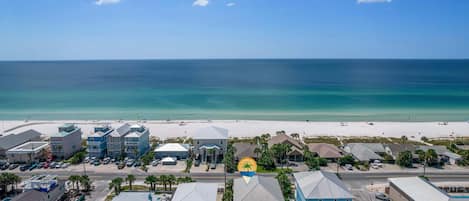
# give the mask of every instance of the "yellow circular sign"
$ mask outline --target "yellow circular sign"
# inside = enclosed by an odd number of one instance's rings
[[[241,172],[256,172],[257,168],[257,166],[256,161],[252,158],[248,157],[244,157],[246,158],[241,159],[238,164],[237,167],[238,171]]]

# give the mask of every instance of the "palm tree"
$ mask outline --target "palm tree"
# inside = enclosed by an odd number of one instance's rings
[[[188,183],[193,182],[192,178],[188,176],[184,177],[178,177],[176,180],[177,183],[179,184],[184,183]]]
[[[132,184],[136,179],[134,175],[130,174],[125,178],[125,181],[129,183],[129,189],[132,190]]]
[[[150,185],[150,189],[151,191],[155,191],[155,185],[157,182],[157,177],[153,175],[150,175],[146,177],[144,182],[145,184],[149,184]]]
[[[176,177],[173,175],[169,175],[168,178],[168,180],[170,191],[172,191],[172,183],[173,185],[176,181]]]
[[[164,191],[168,190],[167,189],[168,176],[166,175],[161,175],[159,179],[161,183],[162,183],[164,187]]]
[[[259,154],[263,153],[262,152],[261,147],[260,149],[257,145],[255,149],[254,150],[255,155],[256,153],[256,158],[259,158]]]
[[[84,188],[85,193],[86,192],[90,191],[92,182],[91,181],[89,177],[87,176],[89,175],[84,175],[80,177],[79,182]]]
[[[255,144],[258,145],[259,145],[262,139],[260,136],[255,136],[253,139]]]
[[[429,149],[425,152],[424,157],[424,171],[423,176],[425,176],[426,172],[426,166],[427,166],[429,162],[430,162],[434,163],[432,162],[435,161],[438,157],[438,156],[435,150],[433,149]]]
[[[70,175],[68,179],[72,184],[72,188],[77,189],[75,190],[80,191],[79,184],[81,177],[82,176],[76,175],[71,175],[71,177]]]
[[[109,184],[109,189],[113,189],[114,188],[115,193],[117,196],[120,192],[122,183],[123,183],[123,179],[119,177],[120,178],[116,178],[112,180]]]
[[[293,133],[289,135],[294,139],[299,140],[299,134],[297,133]]]

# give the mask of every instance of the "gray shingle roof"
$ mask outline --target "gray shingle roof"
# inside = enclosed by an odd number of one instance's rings
[[[236,201],[284,201],[283,195],[277,180],[275,178],[267,177],[255,176],[250,179],[249,183],[246,184],[244,180],[240,178],[234,180],[233,189],[233,200]]]
[[[218,184],[214,183],[199,183],[195,182],[197,183],[191,183],[179,184],[173,196],[172,201],[216,201],[217,194],[218,188]]]
[[[0,149],[4,149],[7,150],[14,147],[29,141],[33,140],[37,140],[40,138],[41,134],[41,133],[31,129],[18,134],[11,134],[0,138]]]
[[[223,128],[212,126],[208,127],[206,127],[198,130],[196,131],[193,137],[193,139],[227,139],[228,137],[228,130]]]
[[[350,143],[352,144],[348,144],[344,149],[346,152],[351,153],[354,157],[360,161],[368,161],[372,160],[377,159],[381,160],[383,158],[377,154],[371,149],[367,146],[364,145],[364,143]]]
[[[343,182],[333,173],[321,171],[311,171],[309,172],[303,172],[295,173],[294,177],[299,187],[303,193],[306,199],[352,199],[353,195],[349,191]]]

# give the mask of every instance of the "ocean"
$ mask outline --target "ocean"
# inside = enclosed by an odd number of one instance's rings
[[[271,59],[217,60],[120,60],[98,61],[6,61],[0,62],[0,120],[61,120],[144,119],[152,120],[183,119],[278,120],[317,121],[469,121],[469,60],[407,60],[289,59],[281,60]]]

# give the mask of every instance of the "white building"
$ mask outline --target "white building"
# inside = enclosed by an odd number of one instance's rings
[[[156,159],[161,159],[165,157],[170,157],[178,159],[185,159],[188,157],[189,151],[189,145],[185,144],[175,143],[168,143],[159,146],[154,150]]]
[[[6,153],[9,162],[12,163],[29,163],[34,161],[38,161],[46,158],[47,148],[48,150],[49,145],[47,142],[39,141],[34,141],[30,142],[25,143],[8,150]]]
[[[228,130],[226,129],[212,126],[201,129],[198,130],[193,137],[194,148],[194,152],[199,160],[205,163],[217,163],[222,161],[225,152],[227,148]]]

